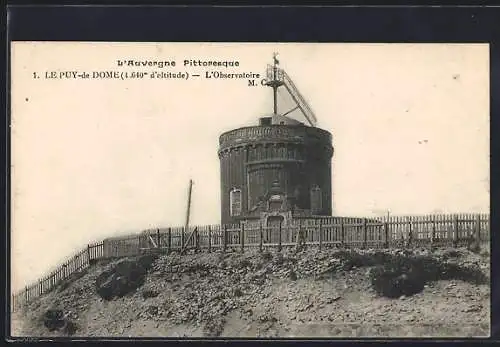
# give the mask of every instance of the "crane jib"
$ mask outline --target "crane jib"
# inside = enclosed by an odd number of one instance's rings
[[[317,119],[314,113],[305,99],[301,94],[293,81],[287,73],[282,69],[272,65],[268,64],[266,73],[267,75],[267,85],[276,89],[280,86],[284,86],[287,91],[290,95],[296,104],[296,107],[289,111],[284,114],[285,115],[290,113],[294,110],[299,109],[311,126],[316,126]]]

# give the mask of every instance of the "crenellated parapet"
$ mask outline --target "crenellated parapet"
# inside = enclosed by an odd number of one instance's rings
[[[302,126],[269,125],[271,126],[259,126],[245,127],[229,131],[222,134],[219,139],[219,157],[228,151],[237,150],[243,150],[249,148],[274,146],[274,147],[294,145],[324,147],[325,155],[333,156],[332,137],[329,132],[322,129]]]

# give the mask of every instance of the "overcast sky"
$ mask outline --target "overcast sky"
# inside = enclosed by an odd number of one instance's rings
[[[237,127],[257,124],[258,117],[272,112],[272,94],[268,87],[247,87],[247,80],[190,79],[186,80],[49,80],[43,78],[46,71],[72,70],[85,71],[184,71],[204,75],[205,71],[264,73],[266,64],[272,63],[272,51],[278,51],[281,65],[290,75],[315,112],[321,128],[332,132],[335,151],[333,162],[333,205],[335,215],[372,216],[390,210],[392,214],[423,214],[437,212],[487,212],[489,208],[489,51],[488,45],[316,44],[204,44],[14,43],[12,53],[12,185],[13,285],[15,289],[34,279],[89,242],[117,233],[126,233],[150,227],[180,225],[184,222],[189,178],[194,179],[191,224],[218,224],[220,216],[219,171],[217,152],[218,136],[223,132]],[[116,59],[176,61],[176,68],[118,68]],[[238,68],[184,68],[183,59],[239,61]],[[41,78],[33,79],[35,70]]]

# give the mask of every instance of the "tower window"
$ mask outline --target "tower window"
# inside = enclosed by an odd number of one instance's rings
[[[322,194],[321,190],[318,186],[314,186],[311,190],[311,196],[310,194],[311,202],[311,211],[313,214],[317,214],[321,213],[322,209]]]
[[[237,216],[241,215],[242,205],[242,197],[241,190],[236,188],[233,188],[230,192],[230,215],[233,216]]]

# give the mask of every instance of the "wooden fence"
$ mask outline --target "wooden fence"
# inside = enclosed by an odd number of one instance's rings
[[[182,228],[163,228],[146,230],[139,236],[138,247],[143,250],[155,248],[168,251],[182,249],[196,248],[201,249],[231,248],[264,247],[280,247],[294,245],[301,239],[307,245],[325,246],[330,245],[345,247],[376,248],[410,247],[417,246],[465,246],[473,240],[480,242],[488,241],[490,237],[489,230],[489,214],[456,214],[454,215],[405,216],[393,216],[389,218],[346,218],[338,217],[294,219],[290,224],[264,225],[259,221],[255,222],[248,221],[240,224],[226,225],[194,226],[186,233]]]
[[[34,299],[44,294],[49,292],[62,283],[62,281],[69,279],[78,273],[92,265],[97,260],[104,258],[103,247],[103,242],[99,242],[90,244],[84,249],[80,251],[66,261],[46,276],[34,283],[25,287],[22,291],[12,296],[11,309],[14,311]]]
[[[458,247],[468,245],[472,240],[480,243],[490,241],[490,227],[489,214],[454,214],[450,215],[405,216],[392,216],[388,218],[353,218],[335,217],[294,219],[288,224],[281,223],[264,225],[259,221],[247,221],[239,224],[195,226],[186,231],[181,227],[162,228],[146,230],[139,234],[120,237],[107,238],[100,242],[91,244],[70,258],[48,275],[12,296],[11,309],[15,311],[35,298],[51,291],[65,280],[69,280],[83,270],[94,264],[97,260],[137,255],[154,250],[168,253],[172,251],[183,251],[189,249],[221,250],[236,249],[242,251],[250,247],[256,247],[261,250],[266,247],[280,248],[295,245],[299,242],[305,245],[317,245],[320,249],[324,247],[383,248],[443,246]]]

